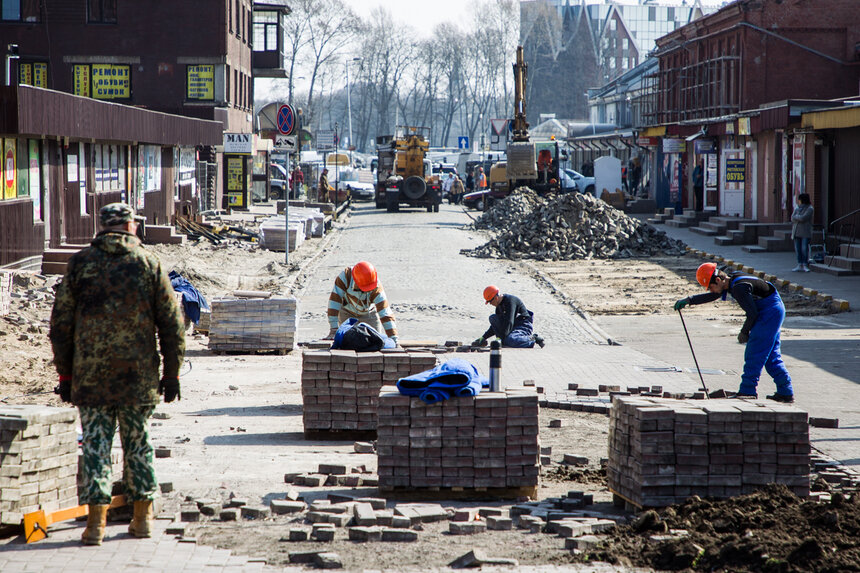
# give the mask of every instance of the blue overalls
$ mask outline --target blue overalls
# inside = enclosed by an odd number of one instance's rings
[[[780,329],[785,317],[785,308],[777,290],[774,286],[774,292],[767,297],[755,300],[758,316],[750,332],[744,356],[745,360],[739,393],[753,395],[757,394],[757,386],[763,367],[773,379],[777,388],[777,395],[793,396],[791,378],[782,360],[780,349]],[[756,278],[748,276],[740,276],[733,279],[730,284],[729,293],[737,280]],[[724,301],[727,295],[723,293]]]
[[[506,336],[502,339],[502,346],[506,347],[521,348],[530,348],[534,347],[535,343],[533,335],[533,312],[528,311],[528,316],[522,315],[518,315],[514,322],[513,330]],[[497,333],[503,330],[499,322],[499,315],[493,314],[489,316],[489,321],[494,331]]]

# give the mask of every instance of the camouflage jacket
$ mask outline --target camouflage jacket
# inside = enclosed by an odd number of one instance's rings
[[[121,231],[106,231],[96,236],[90,247],[82,250],[69,260],[66,275],[59,285],[51,317],[50,337],[57,373],[72,376],[72,403],[85,406],[118,405],[153,405],[158,403],[159,357],[156,340],[157,333],[164,364],[164,376],[177,377],[185,349],[183,320],[167,273],[156,256],[146,251],[137,236]]]

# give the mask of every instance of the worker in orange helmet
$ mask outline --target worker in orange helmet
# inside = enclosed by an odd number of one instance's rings
[[[340,324],[349,318],[355,318],[380,332],[380,321],[387,336],[397,342],[397,329],[394,315],[381,284],[379,284],[377,271],[371,263],[362,261],[351,267],[344,268],[337,277],[329,298],[327,313],[330,329],[326,339],[333,339]]]
[[[544,339],[535,333],[533,327],[533,313],[527,309],[521,299],[513,295],[500,293],[498,286],[491,285],[484,288],[483,295],[486,304],[490,304],[495,307],[495,313],[489,317],[490,327],[484,334],[473,342],[472,346],[486,346],[488,339],[494,336],[499,338],[503,346],[518,348],[531,348],[536,344],[542,348],[545,344]]]
[[[780,331],[785,315],[785,307],[777,289],[771,283],[739,271],[728,274],[713,263],[703,263],[697,270],[697,281],[710,292],[689,297],[677,301],[673,308],[678,311],[689,304],[696,305],[727,298],[729,293],[746,313],[746,319],[738,336],[738,342],[746,345],[744,366],[740,387],[735,398],[757,399],[757,386],[763,367],[776,383],[776,393],[766,396],[772,400],[788,403],[794,402],[794,394],[790,376],[782,360],[780,349]]]

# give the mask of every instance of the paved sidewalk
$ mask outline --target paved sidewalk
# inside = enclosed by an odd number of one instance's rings
[[[848,300],[852,310],[860,310],[860,276],[837,277],[824,273],[811,272],[807,273],[790,271],[796,264],[796,256],[794,252],[776,252],[750,253],[743,250],[741,245],[720,246],[714,242],[714,238],[694,233],[687,228],[675,228],[664,225],[654,225],[654,227],[665,232],[669,236],[683,241],[692,248],[736,261],[773,275],[831,295],[836,299]],[[645,216],[636,216],[644,220]]]

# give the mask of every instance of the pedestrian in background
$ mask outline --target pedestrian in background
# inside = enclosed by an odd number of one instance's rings
[[[292,171],[291,182],[292,187],[293,191],[293,198],[297,198],[300,196],[304,182],[304,174],[297,164]]]
[[[443,194],[443,199],[446,195],[449,199],[449,203],[452,203],[450,195],[454,179],[454,173],[449,173],[447,178],[443,182],[442,186]]]
[[[810,196],[806,193],[800,193],[797,198],[797,206],[793,212],[791,217],[792,225],[792,237],[794,244],[797,257],[797,264],[791,271],[810,272],[809,266],[809,246],[812,233],[812,221],[814,213],[814,209],[811,205]]]
[[[137,224],[131,207],[123,203],[112,203],[102,208],[99,214],[102,230],[88,247],[70,257],[64,278],[58,287],[51,318],[50,338],[59,379],[58,391],[62,400],[78,406],[82,426],[83,474],[80,502],[88,505],[89,514],[82,541],[86,545],[100,545],[104,536],[107,510],[111,501],[111,450],[114,433],[118,423],[123,452],[124,477],[127,499],[133,502],[133,518],[128,532],[138,538],[152,537],[152,501],[157,493],[158,485],[153,466],[153,447],[149,435],[148,422],[162,393],[166,403],[180,397],[179,370],[185,351],[183,319],[166,271],[156,256],[145,250],[136,234]],[[159,345],[163,359],[163,373],[159,382]]]
[[[473,192],[475,187],[475,181],[473,171],[469,170],[467,174],[466,183],[465,181],[466,192],[469,193]]]
[[[380,322],[387,336],[397,342],[397,329],[394,315],[382,286],[379,282],[377,270],[370,262],[362,261],[351,268],[347,267],[337,276],[328,301],[327,314],[330,330],[326,338],[333,339],[340,324],[350,318],[355,318],[380,331]]]
[[[455,176],[451,187],[451,191],[449,203],[459,204],[462,199],[462,197],[465,193],[463,183],[459,176]]]
[[[699,158],[692,174],[695,206],[695,211],[699,212],[703,211],[704,189],[704,180],[703,163],[701,158]]]
[[[328,178],[328,169],[324,168],[320,175],[318,189],[318,196],[320,201],[335,202],[336,198],[334,193],[335,189],[330,184]]]
[[[771,283],[738,271],[728,275],[722,270],[718,270],[715,263],[703,263],[696,271],[697,282],[710,292],[684,298],[675,302],[674,309],[678,312],[687,305],[696,305],[727,298],[729,293],[746,313],[746,319],[738,336],[738,342],[746,345],[743,371],[739,388],[735,398],[757,399],[757,386],[763,367],[773,379],[776,386],[776,393],[766,398],[779,402],[791,403],[795,400],[790,376],[781,358],[780,343],[780,334],[785,315],[785,307],[777,290]]]
[[[486,176],[482,167],[479,167],[475,182],[476,188],[478,191],[483,190],[487,188],[487,180]]]

